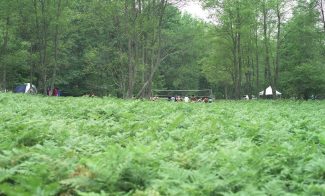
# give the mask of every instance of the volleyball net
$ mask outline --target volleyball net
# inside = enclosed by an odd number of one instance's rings
[[[155,97],[164,98],[180,96],[183,97],[188,96],[186,97],[191,97],[193,96],[199,98],[207,97],[210,98],[214,98],[213,94],[212,89],[194,90],[167,90],[159,89],[156,89],[152,90],[152,96]]]

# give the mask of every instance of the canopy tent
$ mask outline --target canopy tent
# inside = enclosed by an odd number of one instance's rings
[[[272,91],[272,87],[270,85],[267,89],[266,87],[265,94],[266,96],[273,95]],[[258,95],[263,96],[264,94],[264,90],[258,93],[260,94]],[[276,92],[277,97],[278,95],[282,95],[283,94],[277,91]]]

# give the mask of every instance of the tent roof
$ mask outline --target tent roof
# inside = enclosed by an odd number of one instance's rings
[[[14,91],[16,93],[24,93],[25,92],[26,86],[24,85],[20,85],[16,87]]]
[[[265,95],[272,95],[272,87],[270,86],[267,88],[266,89]],[[280,95],[283,93],[281,93],[277,91],[276,90],[276,95]],[[264,94],[264,90],[260,92],[259,95],[263,95]]]
[[[23,85],[19,85],[15,88],[14,92],[19,93],[37,93],[37,89],[35,85],[31,85],[30,83],[24,83]]]

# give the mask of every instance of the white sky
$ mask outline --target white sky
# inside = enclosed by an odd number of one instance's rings
[[[196,18],[201,19],[208,22],[211,22],[211,19],[209,17],[209,13],[208,11],[203,9],[199,2],[195,1],[188,1],[190,2],[186,2],[185,5],[180,6],[180,9],[182,13],[187,13],[191,15]]]
[[[208,10],[204,10],[201,5],[201,3],[197,0],[187,0],[187,1],[178,6],[182,13],[187,13],[191,15],[196,18],[203,20],[210,23],[217,24],[216,19],[210,16],[212,12]],[[292,17],[292,10],[295,5],[295,1],[289,0],[287,0],[286,7],[283,14],[284,14],[284,21],[285,21]]]

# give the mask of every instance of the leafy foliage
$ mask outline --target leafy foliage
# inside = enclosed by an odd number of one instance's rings
[[[325,114],[324,102],[262,101],[243,102],[223,101],[210,104],[199,104],[173,103],[161,101],[153,102],[134,100],[128,101],[110,98],[62,98],[5,94],[0,94],[1,113],[0,118],[0,194],[5,195],[234,195],[291,195],[321,195],[325,193],[324,185],[325,175],[324,159],[325,147],[325,123],[322,118]]]

